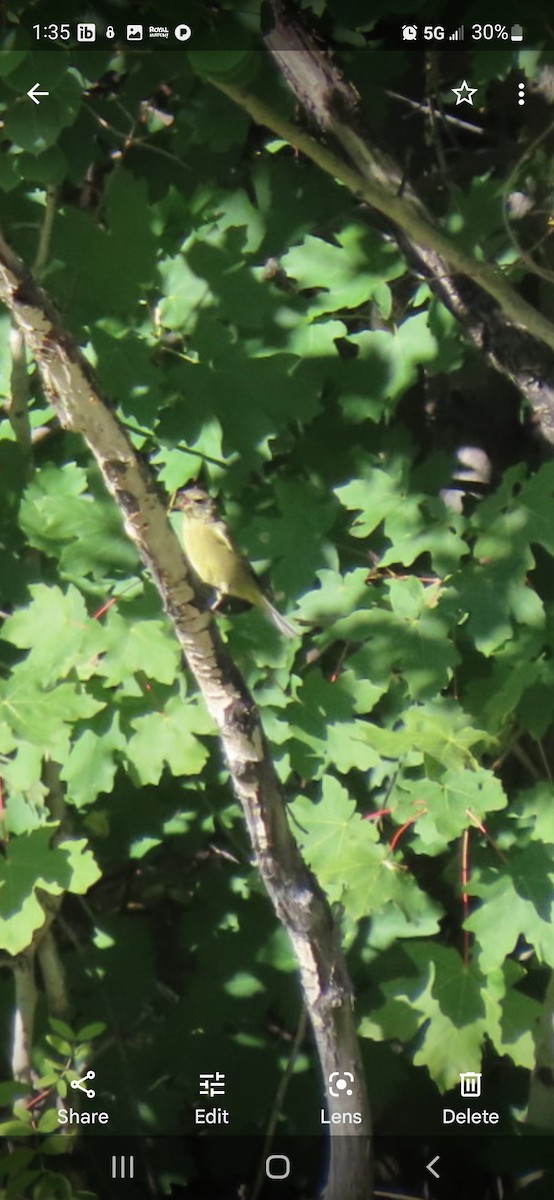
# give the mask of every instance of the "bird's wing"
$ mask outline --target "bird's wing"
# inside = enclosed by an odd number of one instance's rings
[[[215,521],[211,527],[216,538],[234,558],[234,569],[235,587],[239,579],[246,581],[247,578],[254,583],[256,592],[263,595],[263,589],[259,579],[249,560],[236,544],[228,527],[224,521]],[[247,597],[255,604],[253,597]],[[240,595],[240,590],[235,594]]]
[[[220,542],[233,554],[245,561],[243,555],[233,540],[228,528],[223,521],[215,521],[212,526],[213,533]]]

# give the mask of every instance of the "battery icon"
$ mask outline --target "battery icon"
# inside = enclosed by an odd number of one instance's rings
[[[522,26],[518,24],[514,24],[511,28],[510,35],[512,41],[523,41],[523,30]]]

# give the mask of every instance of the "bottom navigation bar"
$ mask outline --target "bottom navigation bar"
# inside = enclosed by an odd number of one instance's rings
[[[299,1136],[253,1137],[204,1133],[195,1137],[114,1137],[77,1132],[73,1135],[53,1134],[52,1155],[38,1149],[35,1160],[32,1142],[16,1136],[0,1150],[0,1194],[28,1196],[27,1183],[31,1176],[35,1195],[41,1182],[44,1195],[65,1195],[64,1188],[78,1180],[79,1191],[94,1200],[140,1200],[155,1194],[179,1200],[234,1200],[254,1194],[261,1200],[316,1200],[324,1191],[329,1171],[331,1141],[344,1140],[351,1152],[353,1139],[344,1135],[303,1137]],[[491,1196],[520,1194],[532,1180],[534,1196],[554,1196],[554,1138],[543,1136],[468,1135],[375,1137],[367,1149],[371,1151],[375,1193],[384,1198],[401,1194],[408,1200],[426,1195],[438,1200],[490,1200]]]

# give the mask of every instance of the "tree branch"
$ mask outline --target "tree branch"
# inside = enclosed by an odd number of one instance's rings
[[[8,418],[16,440],[25,459],[30,461],[32,448],[32,436],[29,415],[29,400],[30,392],[26,358],[25,341],[18,327],[14,324],[11,329],[9,340],[11,355],[10,390],[10,400],[8,406]]]
[[[396,227],[397,243],[417,270],[422,271],[434,291],[459,321],[465,333],[493,368],[511,381],[528,402],[545,438],[554,444],[554,325],[519,295],[497,266],[478,261],[465,253],[440,230],[392,158],[371,144],[370,136],[363,125],[357,93],[335,65],[328,51],[323,51],[283,0],[273,0],[274,27],[264,40],[297,99],[325,134],[331,135],[346,156],[339,155],[247,90],[215,79],[209,81],[248,113],[254,121],[282,137],[331,177],[344,184],[354,196],[371,206]]]
[[[34,1024],[34,1016],[37,999],[37,991],[34,974],[35,968],[35,952],[32,946],[28,951],[18,956],[13,965],[15,988],[14,1019],[11,1058],[12,1073],[14,1080],[32,1084],[32,1051]]]
[[[414,242],[419,242],[428,250],[442,256],[451,269],[466,276],[481,287],[497,302],[507,318],[524,328],[554,351],[554,326],[516,292],[497,267],[470,258],[433,225],[403,196],[395,195],[347,164],[332,152],[296,126],[257,97],[239,87],[211,79],[211,83],[248,112],[257,123],[265,125],[309,158],[326,173],[346,185],[352,193],[391,220]],[[449,273],[442,263],[440,273]]]
[[[37,947],[37,955],[48,1008],[48,1013],[55,1017],[68,1019],[71,1013],[71,1008],[64,967],[54,934],[54,920]]]
[[[335,923],[328,901],[304,863],[288,825],[284,803],[257,710],[236,667],[224,649],[211,616],[200,608],[185,560],[149,467],[141,460],[97,387],[92,369],[62,325],[49,300],[0,235],[0,298],[11,312],[40,370],[44,389],[63,426],[82,435],[98,463],[106,485],[124,515],[127,532],[151,574],[189,666],[218,730],[236,794],[241,803],[259,870],[274,907],[292,942],[324,1080],[334,1071],[353,1073],[352,1097],[328,1097],[330,1115],[354,1108],[361,1113],[363,1134],[369,1134],[369,1113],[362,1065],[355,1031],[351,987]],[[367,1200],[370,1185],[368,1136],[359,1136],[359,1128],[340,1124],[340,1136],[331,1137],[331,1162],[325,1200]],[[330,1124],[331,1134],[337,1134],[339,1124]]]

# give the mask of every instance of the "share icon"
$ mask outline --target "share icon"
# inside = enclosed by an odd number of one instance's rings
[[[88,1098],[95,1098],[95,1091],[92,1089],[88,1089],[83,1086],[87,1081],[95,1078],[95,1071],[89,1070],[83,1078],[71,1081],[71,1088],[80,1090],[84,1092]]]

